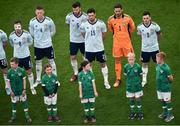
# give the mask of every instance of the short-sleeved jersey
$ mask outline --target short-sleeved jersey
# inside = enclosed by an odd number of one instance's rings
[[[70,42],[77,43],[83,43],[84,41],[84,39],[82,35],[81,34],[80,27],[81,23],[86,21],[87,19],[87,14],[83,12],[82,11],[81,15],[77,16],[72,12],[67,15],[65,20],[66,24],[68,24],[70,28]]]
[[[144,52],[151,52],[159,50],[159,47],[157,33],[161,32],[160,31],[160,27],[157,23],[153,22],[151,22],[149,26],[147,26],[143,23],[142,23],[137,26],[138,34],[141,35],[142,42],[141,46],[141,50]]]
[[[129,15],[125,14],[123,14],[120,18],[116,18],[116,16],[114,15],[110,16],[108,20],[108,28],[112,33],[113,31],[113,47],[117,47],[120,48],[118,47],[127,48],[132,48],[131,40],[130,35],[134,30],[135,29],[135,25],[132,19]]]
[[[5,32],[1,30],[0,31],[0,60],[3,59],[5,59],[6,58],[4,49],[3,44],[5,42],[7,42],[8,38],[7,40],[7,36]]]
[[[82,84],[82,92],[83,98],[91,98],[95,97],[93,87],[93,81],[95,81],[95,79],[94,74],[90,71],[89,70],[86,74],[84,71],[81,71],[78,75],[78,81],[81,86]]]
[[[30,20],[29,27],[30,34],[33,36],[34,40],[34,47],[39,48],[47,48],[51,46],[52,46],[52,37],[55,33],[56,32],[55,25],[52,19],[48,17],[46,17],[41,21],[39,21],[35,16],[34,18]]]
[[[124,67],[124,73],[126,76],[126,89],[128,92],[132,92],[132,93],[141,91],[142,90],[141,79],[142,71],[141,66],[137,63],[135,63],[132,67],[130,64],[126,64]]]
[[[25,58],[29,56],[30,56],[29,46],[32,45],[33,41],[32,37],[29,32],[28,32],[24,30],[23,30],[21,35],[17,35],[15,31],[12,32],[9,37],[9,41],[12,46],[14,49],[13,56],[19,58]]]
[[[85,51],[88,52],[96,52],[103,51],[104,49],[103,39],[102,34],[103,33],[107,32],[107,30],[106,26],[104,22],[98,19],[97,19],[95,23],[91,24],[93,23],[90,23],[87,19],[87,21],[82,23],[80,27],[82,33],[85,33]]]
[[[161,92],[171,92],[171,82],[168,78],[169,75],[170,77],[171,73],[172,75],[170,67],[165,63],[166,64],[159,65],[161,64],[157,64],[156,67],[156,76],[157,90]]]
[[[26,73],[24,69],[19,67],[18,67],[15,69],[10,68],[8,71],[7,76],[7,80],[10,81],[11,89],[15,95],[16,96],[22,95],[23,87],[23,79],[27,78],[26,77]]]
[[[46,90],[47,90],[48,94],[53,94],[55,89],[56,85],[58,85],[58,80],[56,75],[55,74],[51,74],[50,76],[46,74],[44,74],[41,81],[42,86],[45,86]]]

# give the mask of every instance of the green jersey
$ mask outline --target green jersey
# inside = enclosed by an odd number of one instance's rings
[[[95,81],[95,79],[94,75],[91,71],[87,71],[86,73],[83,71],[81,71],[78,75],[78,81],[81,86],[82,84],[82,92],[83,98],[91,98],[95,97],[93,87],[93,81]]]
[[[57,93],[58,83],[59,83],[57,79],[57,76],[54,74],[49,75],[45,74],[44,74],[41,81],[42,86],[44,91],[44,95],[47,96],[48,96],[54,93],[54,94]]]
[[[15,69],[10,68],[8,71],[7,75],[7,79],[10,81],[11,89],[15,95],[16,96],[22,95],[23,87],[23,79],[27,78],[26,77],[26,73],[24,69],[19,67],[18,67]]]
[[[138,92],[142,90],[141,79],[142,71],[141,66],[137,63],[135,63],[132,67],[130,64],[126,64],[124,67],[124,73],[126,76],[126,91],[134,93],[132,92]]]
[[[156,76],[157,90],[163,92],[170,92],[171,90],[171,82],[168,78],[168,76],[172,74],[171,71],[171,70],[168,65],[164,63],[164,64],[161,65],[159,64],[156,65]]]

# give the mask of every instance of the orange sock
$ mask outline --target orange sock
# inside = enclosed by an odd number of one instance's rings
[[[115,59],[115,67],[116,79],[120,80],[121,78],[121,71],[122,67],[121,64],[121,60],[119,59]]]

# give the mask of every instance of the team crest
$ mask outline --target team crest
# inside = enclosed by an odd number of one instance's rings
[[[48,28],[48,24],[44,24],[44,29],[47,29]]]
[[[55,83],[55,80],[53,78],[52,82]]]
[[[96,30],[99,30],[101,28],[98,26],[97,25]]]
[[[163,72],[163,70],[160,70],[161,75]]]
[[[136,69],[133,71],[136,73],[139,71]]]
[[[22,73],[18,73],[18,76],[22,76]]]
[[[126,26],[126,23],[124,22],[122,22],[122,26]]]

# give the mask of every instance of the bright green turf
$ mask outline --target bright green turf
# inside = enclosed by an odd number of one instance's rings
[[[175,118],[171,123],[166,123],[157,117],[160,112],[161,114],[161,107],[159,101],[157,100],[155,86],[155,65],[151,62],[149,66],[148,84],[145,86],[144,91],[143,104],[144,120],[140,121],[135,120],[130,122],[127,118],[129,113],[128,99],[125,96],[125,81],[123,76],[123,78],[121,87],[117,89],[112,88],[112,89],[108,91],[103,88],[103,80],[98,63],[94,63],[93,71],[94,71],[96,78],[97,89],[99,93],[99,96],[96,101],[96,106],[97,124],[137,124],[135,125],[144,124],[180,124],[180,108],[179,110],[180,103],[179,99],[180,93],[178,82],[180,82],[179,73],[180,75],[180,67],[179,63],[180,59],[180,52],[179,35],[180,23],[179,17],[180,13],[179,9],[180,5],[179,0],[153,0],[149,1],[145,0],[121,0],[125,13],[131,15],[134,20],[136,25],[141,22],[141,15],[144,10],[149,10],[152,15],[152,19],[160,25],[163,33],[163,36],[160,42],[160,48],[167,53],[167,62],[172,69],[175,75],[175,79],[173,83],[172,98]],[[56,54],[56,62],[58,70],[58,77],[61,83],[60,89],[58,92],[58,109],[63,121],[59,124],[83,124],[83,110],[78,97],[78,83],[69,83],[69,79],[72,73],[69,57],[69,32],[68,28],[64,22],[66,14],[70,12],[73,0],[15,0],[17,1],[9,0],[0,0],[0,29],[2,29],[9,35],[13,28],[13,21],[16,19],[21,19],[25,30],[26,28],[27,30],[29,21],[34,15],[34,7],[39,4],[45,6],[46,15],[53,19],[58,29],[53,41]],[[47,114],[45,105],[43,103],[42,91],[40,87],[37,87],[38,95],[33,97],[29,90],[28,93],[28,97],[30,114],[33,120],[33,124],[47,124]],[[85,12],[90,7],[94,7],[97,11],[97,17],[106,22],[108,18],[113,12],[113,6],[118,0],[82,0],[82,8]],[[8,124],[7,122],[11,114],[11,109],[10,98],[5,94],[4,87],[4,82],[2,77],[2,73],[0,73],[0,124]],[[105,41],[105,48],[108,60],[107,62],[109,69],[109,80],[112,85],[115,79],[114,68],[114,60],[111,53],[112,41],[112,36],[109,32]],[[135,31],[132,38],[135,48],[135,52],[137,56],[137,62],[139,62],[140,46],[140,38],[137,36]],[[25,124],[23,111],[21,105],[19,105],[17,115],[17,124]],[[8,61],[12,55],[12,48],[9,46],[6,50]],[[124,58],[123,63],[127,62]],[[33,48],[31,48],[31,52],[33,52]],[[51,123],[55,125],[59,123]]]

